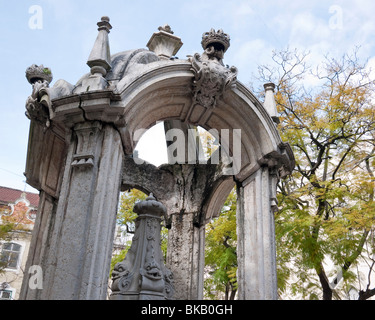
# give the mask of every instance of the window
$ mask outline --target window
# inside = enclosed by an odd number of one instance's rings
[[[14,243],[4,243],[3,246],[0,259],[1,264],[5,264],[6,269],[7,268],[16,269],[17,267],[21,249],[21,245]]]
[[[12,298],[12,291],[8,290],[0,290],[0,300],[11,300]]]

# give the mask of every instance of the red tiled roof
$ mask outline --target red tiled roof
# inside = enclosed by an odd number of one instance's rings
[[[0,186],[0,202],[8,204],[9,203],[15,203],[16,200],[20,199],[23,192],[23,191],[15,189]],[[38,207],[39,199],[39,195],[34,193],[29,192],[25,192],[26,196],[26,198],[30,203],[31,206],[36,208]]]

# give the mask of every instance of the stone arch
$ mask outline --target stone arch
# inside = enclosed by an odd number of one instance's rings
[[[26,268],[39,264],[44,270],[44,290],[36,292],[28,289],[28,277],[24,277],[21,299],[99,299],[105,297],[108,278],[108,269],[120,186],[134,186],[152,192],[169,210],[175,254],[169,260],[179,282],[177,299],[202,299],[204,226],[207,219],[220,209],[234,183],[237,187],[238,201],[238,278],[240,299],[277,299],[277,294],[273,212],[277,209],[276,190],[277,179],[291,172],[294,165],[293,155],[289,146],[282,141],[275,125],[276,117],[272,94],[265,95],[270,101],[263,104],[243,85],[236,80],[237,68],[226,68],[222,61],[224,53],[229,48],[229,37],[222,30],[205,33],[202,39],[203,55],[196,54],[185,61],[172,58],[182,44],[179,38],[172,35],[170,28],[160,27],[148,44],[149,49],[129,50],[110,57],[108,35],[111,28],[108,17],[103,17],[99,23],[98,36],[87,62],[92,72],[81,78],[74,87],[62,79],[49,88],[53,76],[47,67],[32,65],[26,72],[27,79],[33,86],[33,91],[26,104],[27,114],[31,121],[26,170],[27,181],[41,192],[37,221]],[[186,129],[188,124],[199,125],[205,129],[228,130],[233,133],[238,129],[241,134],[238,167],[229,175],[223,162],[202,165],[185,163],[155,167],[149,164],[136,165],[132,156],[136,143],[133,135],[139,129],[147,129],[157,122],[177,120]],[[221,148],[227,148],[227,156],[235,155],[236,145],[228,142],[220,135]]]
[[[271,186],[276,184],[276,180],[281,168],[288,163],[288,158],[283,152],[284,146],[277,131],[275,124],[263,106],[246,87],[239,83],[235,89],[226,91],[213,110],[203,110],[203,107],[192,104],[191,84],[194,76],[189,63],[176,62],[166,65],[160,64],[140,75],[135,84],[118,87],[124,108],[124,121],[130,124],[127,128],[126,145],[133,147],[126,152],[131,154],[137,143],[131,139],[136,130],[150,127],[158,121],[179,120],[188,124],[199,125],[208,130],[237,129],[241,130],[241,167],[235,175],[227,177],[224,176],[214,182],[205,198],[201,200],[199,216],[192,216],[190,223],[201,228],[188,228],[187,224],[182,224],[178,230],[179,236],[174,238],[175,243],[180,237],[191,247],[196,248],[195,255],[189,251],[192,257],[189,263],[193,267],[193,271],[177,263],[173,266],[173,258],[169,261],[175,274],[179,274],[181,267],[188,272],[175,277],[181,279],[190,279],[190,285],[181,281],[178,286],[187,290],[177,298],[193,299],[202,298],[202,281],[204,249],[204,226],[210,217],[217,216],[233,186],[237,184],[238,188],[244,190],[249,182],[248,178],[262,171],[267,170],[253,188],[252,195],[246,195],[239,190],[239,197],[243,198],[239,202],[239,208],[245,216],[245,202],[252,201],[251,197],[259,197],[261,192],[265,197],[258,205],[254,219],[262,221],[265,208],[269,207],[269,215],[276,205],[276,194],[271,194],[275,191]],[[252,244],[253,251],[260,250],[259,259],[265,255],[274,256],[274,242],[268,243],[267,237],[272,237],[273,222],[267,218],[262,225],[256,228],[271,228],[271,231],[258,235],[253,231],[253,238],[266,238],[266,244],[258,244],[261,249],[256,249],[256,244]],[[263,285],[267,287],[260,293],[260,297],[276,298],[275,285],[275,259],[268,263],[269,274],[259,270],[263,275]],[[159,200],[165,204],[171,199],[164,199],[165,194],[173,193],[164,190],[158,195],[159,186],[154,186],[154,193]],[[168,207],[171,215],[171,224],[177,223],[178,212],[173,213],[173,199]],[[248,253],[249,243],[243,245],[241,254],[245,257]],[[243,229],[240,223],[239,236],[244,238],[248,230]],[[182,233],[188,233],[193,235],[190,239],[183,238]],[[251,218],[238,216],[244,224]],[[201,108],[201,113],[198,117],[195,108]],[[271,284],[265,285],[266,278],[271,279]],[[174,247],[174,252],[183,250],[179,247]],[[190,278],[189,274],[194,273],[199,276]],[[270,252],[264,252],[263,248],[269,247]],[[275,178],[270,179],[271,170]],[[147,179],[147,183],[152,183],[152,179]],[[259,261],[265,269],[264,261]],[[204,114],[210,112],[209,116]]]
[[[241,164],[241,172],[238,176],[240,179],[249,175],[253,169],[269,155],[279,152],[283,145],[274,123],[263,106],[245,86],[238,82],[235,90],[228,90],[213,110],[206,110],[210,117],[205,119],[203,114],[196,116],[195,109],[205,109],[199,105],[192,106],[192,94],[191,90],[193,75],[190,62],[171,62],[167,64],[156,64],[151,70],[151,66],[132,83],[124,83],[120,81],[117,87],[122,98],[120,105],[124,107],[124,122],[129,124],[124,138],[127,154],[132,154],[136,144],[131,137],[137,129],[147,129],[158,121],[177,119],[190,124],[202,126],[206,130],[237,129],[241,130]],[[190,107],[194,109],[187,118]]]

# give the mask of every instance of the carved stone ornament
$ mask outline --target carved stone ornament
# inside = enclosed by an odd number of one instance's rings
[[[174,294],[173,276],[170,270],[164,265],[162,252],[160,246],[160,226],[161,218],[166,212],[166,208],[151,195],[144,201],[139,202],[135,205],[134,210],[138,215],[136,222],[136,227],[131,246],[125,258],[122,262],[116,264],[112,273],[112,293],[110,299],[115,300],[145,300],[152,299],[157,300],[172,299]]]
[[[38,66],[34,64],[27,68],[26,73],[26,77],[29,83],[33,84],[38,81],[39,81],[43,82],[46,81],[48,86],[51,81],[52,81],[53,77],[52,73],[50,69],[45,67],[42,65]]]
[[[95,155],[96,141],[101,130],[102,126],[100,122],[96,121],[92,122],[79,123],[75,126],[74,130],[77,137],[77,145],[75,153],[73,156],[73,160],[71,164],[72,167],[85,168],[92,168],[94,165]]]
[[[180,38],[174,35],[174,33],[171,28],[168,24],[158,27],[159,32],[155,32],[151,37],[146,46],[152,51],[161,59],[167,60],[171,59],[171,57],[176,55],[176,54],[183,44]]]
[[[204,50],[208,48],[209,46],[214,45],[222,46],[223,51],[226,52],[230,45],[230,38],[228,34],[224,33],[222,29],[217,30],[216,32],[213,28],[208,32],[206,32],[203,34],[201,43]]]
[[[196,53],[190,60],[195,77],[193,84],[194,104],[199,104],[207,108],[214,108],[218,100],[227,88],[235,88],[238,70],[235,66],[230,67],[224,66],[223,60],[224,52],[228,49],[230,42],[229,36],[221,30],[216,31],[212,29],[202,35],[202,46],[204,50],[202,55]]]
[[[28,118],[37,122],[41,124],[46,128],[50,127],[50,122],[48,104],[48,94],[47,89],[53,77],[50,69],[46,68],[42,65],[38,66],[34,64],[26,70],[26,77],[29,83],[32,84],[32,94],[27,98],[26,103],[26,111],[25,113]]]
[[[171,28],[168,24],[166,24],[162,26],[159,26],[158,30],[161,31],[168,32],[166,33],[174,34],[174,33]]]

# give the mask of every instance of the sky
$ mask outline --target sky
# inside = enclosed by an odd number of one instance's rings
[[[323,0],[278,0],[259,1],[249,0],[192,0],[188,1],[112,0],[101,1],[93,0],[20,0],[12,1],[0,0],[0,28],[0,56],[2,76],[0,90],[0,186],[35,192],[36,190],[26,184],[24,174],[30,121],[25,117],[25,103],[32,90],[25,77],[25,70],[32,64],[41,64],[51,69],[54,77],[51,86],[60,78],[74,84],[90,70],[86,62],[97,35],[97,23],[102,16],[109,16],[113,28],[109,35],[111,54],[132,49],[145,48],[149,39],[159,26],[169,24],[174,32],[184,43],[177,55],[181,60],[197,52],[202,53],[200,42],[203,33],[212,29],[222,29],[231,37],[231,45],[224,58],[224,63],[239,68],[238,80],[245,84],[250,83],[257,73],[257,66],[270,63],[273,50],[294,49],[310,52],[309,64],[318,65],[326,54],[338,58],[347,53],[352,53],[355,47],[360,46],[358,56],[375,69],[375,1],[369,0]],[[161,145],[153,141],[160,135],[161,125],[155,127],[142,138],[139,147],[139,155],[147,161],[160,164]],[[150,153],[146,155],[144,146],[148,146]]]

